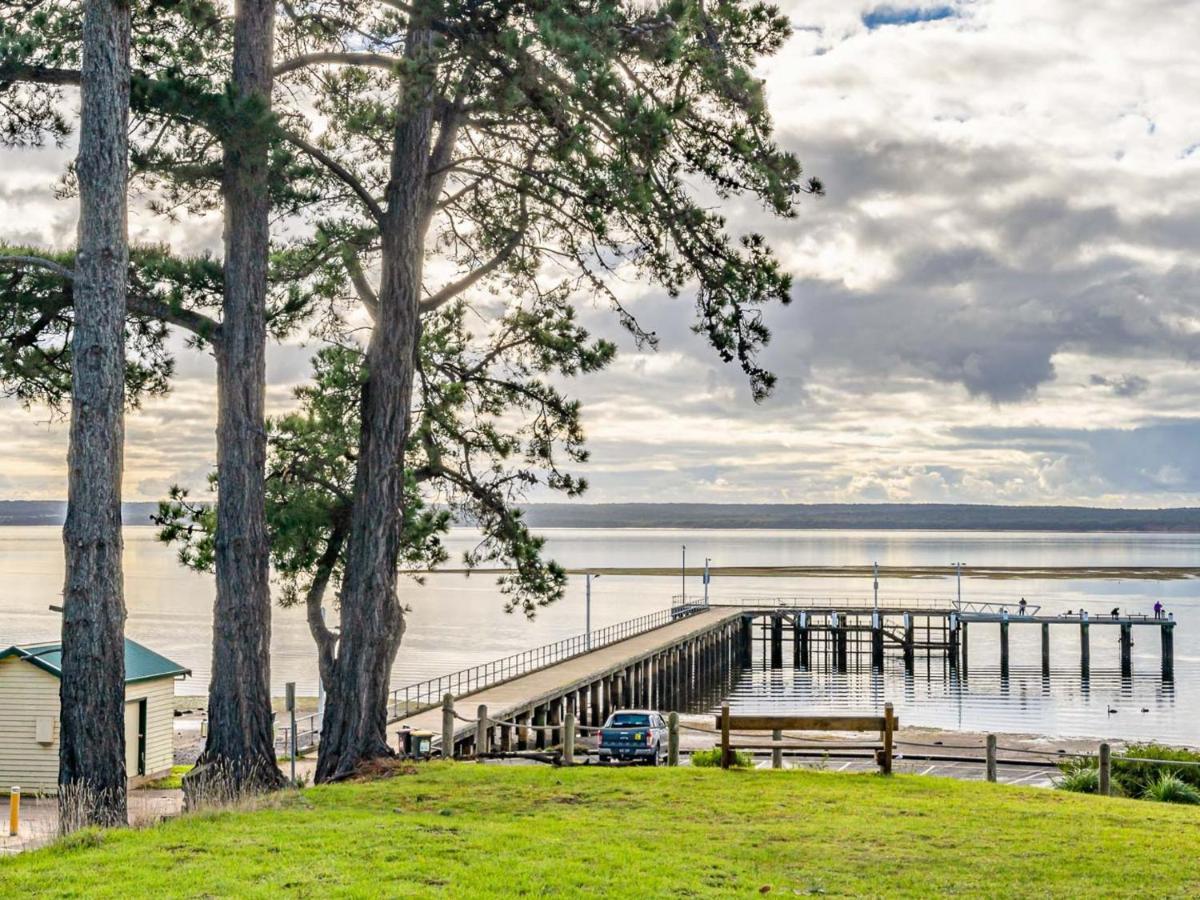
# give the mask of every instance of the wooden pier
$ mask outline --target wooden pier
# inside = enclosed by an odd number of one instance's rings
[[[837,671],[847,671],[852,661],[870,660],[872,667],[881,668],[889,651],[900,657],[911,671],[917,656],[941,656],[964,677],[969,670],[969,626],[996,625],[1002,678],[1010,672],[1010,628],[1039,626],[1040,630],[1042,674],[1049,676],[1051,669],[1051,630],[1079,629],[1080,674],[1088,678],[1091,668],[1091,629],[1109,627],[1118,629],[1120,670],[1124,676],[1132,675],[1133,628],[1158,629],[1160,637],[1162,678],[1172,680],[1174,676],[1174,619],[1145,616],[1091,616],[1085,612],[1069,616],[1044,616],[997,604],[983,604],[961,608],[913,606],[909,608],[841,606],[763,609],[747,612],[763,645],[762,654],[772,668],[782,668],[785,644],[791,644],[793,667],[806,668],[823,661]]]
[[[1001,677],[1008,676],[1010,665],[1010,630],[1015,626],[1040,630],[1042,674],[1050,676],[1052,630],[1079,629],[1080,674],[1087,679],[1091,668],[1090,630],[1105,627],[1118,628],[1121,674],[1132,675],[1133,629],[1157,628],[1161,637],[1161,677],[1174,679],[1173,619],[1136,616],[1041,616],[1036,606],[1018,610],[1001,605],[891,604],[877,608],[848,603],[797,602],[776,598],[677,607],[659,626],[473,690],[448,692],[462,712],[454,717],[431,704],[414,711],[399,708],[389,721],[398,730],[428,731],[454,744],[452,753],[473,752],[480,743],[500,752],[543,748],[557,743],[568,712],[581,725],[598,726],[617,708],[685,709],[690,702],[722,689],[739,669],[752,664],[755,640],[761,641],[761,659],[772,668],[783,668],[787,648],[794,668],[828,667],[837,672],[868,665],[881,671],[887,657],[899,658],[911,673],[918,657],[937,658],[966,678],[969,664],[969,633],[994,626],[999,645]],[[477,710],[485,713],[487,725],[482,727]]]
[[[541,748],[556,743],[559,735],[529,726],[560,726],[570,711],[582,725],[600,726],[614,709],[636,707],[666,709],[684,707],[693,695],[727,676],[742,660],[737,655],[746,644],[743,612],[736,609],[713,607],[627,639],[456,698],[460,708],[474,716],[477,706],[487,707],[489,719],[516,724],[496,724],[486,739],[490,746],[502,751]],[[441,735],[452,732],[456,752],[473,750],[477,740],[477,723],[457,718],[452,724],[444,722],[441,706],[393,719],[395,730],[406,728]]]

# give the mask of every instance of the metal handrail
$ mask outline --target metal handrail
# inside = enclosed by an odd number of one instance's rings
[[[314,713],[296,718],[297,752],[303,752],[309,750],[316,746],[320,732],[321,718],[320,713]],[[291,727],[289,722],[278,727],[275,736],[274,747],[280,752],[290,755],[291,751]]]
[[[1023,608],[1018,604],[999,602],[985,602],[965,601],[960,603],[956,602],[954,606],[956,611],[965,613],[988,614],[1001,615],[1005,612],[1013,613],[1015,611],[1016,615],[1034,616],[1042,608],[1038,604],[1027,604]]]
[[[762,597],[710,598],[709,607],[765,608],[788,609],[792,608],[807,609],[845,609],[868,610],[873,606],[872,598],[820,598],[789,596],[768,596]],[[881,599],[880,608],[894,609],[897,605],[909,609],[924,609],[953,610],[953,602],[928,599],[909,599],[886,602]],[[689,597],[685,607],[678,606],[684,598],[675,594],[672,599],[677,608],[705,608],[703,603],[698,604]]]
[[[703,610],[703,605],[679,605],[592,631],[590,637],[586,633],[572,636],[553,643],[393,690],[391,694],[390,714],[393,719],[405,716],[439,705],[447,692],[457,696],[474,692],[653,629]]]

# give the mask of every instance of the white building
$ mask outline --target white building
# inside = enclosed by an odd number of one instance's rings
[[[19,785],[24,792],[56,793],[59,762],[59,726],[61,663],[61,643],[15,646],[0,651],[0,790]],[[192,674],[187,669],[133,641],[125,639],[125,699],[126,770],[132,784],[168,774],[173,764],[174,680]]]

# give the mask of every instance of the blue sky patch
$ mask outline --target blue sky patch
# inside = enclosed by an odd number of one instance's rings
[[[884,5],[862,15],[861,20],[866,27],[871,30],[890,25],[906,25],[922,22],[935,21],[954,17],[958,14],[951,6],[945,5],[926,7],[904,7]]]

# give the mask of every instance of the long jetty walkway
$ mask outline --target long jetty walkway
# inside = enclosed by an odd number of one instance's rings
[[[727,673],[739,660],[735,655],[742,643],[742,610],[714,607],[698,611],[680,610],[681,617],[662,626],[456,698],[462,709],[474,718],[477,706],[486,706],[488,718],[499,721],[492,745],[503,750],[546,745],[554,736],[528,726],[554,726],[562,724],[568,710],[583,724],[600,726],[613,709],[636,707],[670,708],[679,704],[692,688]],[[443,709],[439,706],[410,715],[393,717],[394,728],[443,734]],[[477,723],[458,718],[453,730],[455,745],[474,741]]]
[[[1023,626],[1040,628],[1043,674],[1050,676],[1051,630],[1078,629],[1080,676],[1088,678],[1091,665],[1090,630],[1105,626],[1119,629],[1120,668],[1124,676],[1132,674],[1132,634],[1134,627],[1157,629],[1161,636],[1163,680],[1174,679],[1174,619],[1137,616],[1041,616],[1037,606],[906,601],[870,607],[859,601],[823,601],[786,598],[713,601],[711,605],[680,603],[669,610],[616,626],[597,643],[580,644],[579,637],[394,692],[390,722],[397,736],[405,729],[432,733],[443,743],[453,740],[452,752],[469,751],[479,739],[502,751],[544,747],[557,742],[568,711],[580,725],[599,726],[614,709],[637,707],[679,710],[720,686],[738,669],[753,664],[755,640],[761,641],[760,659],[772,668],[783,668],[786,644],[796,668],[826,667],[844,672],[853,664],[882,669],[887,656],[899,657],[911,673],[916,656],[939,657],[962,678],[968,678],[968,632],[992,625],[998,633],[1002,678],[1009,673],[1009,629]],[[454,701],[442,709],[444,696]]]

